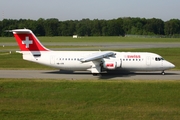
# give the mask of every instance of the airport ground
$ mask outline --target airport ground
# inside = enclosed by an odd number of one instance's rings
[[[156,72],[134,72],[117,72],[103,73],[97,76],[93,76],[90,72],[82,71],[74,71],[76,72],[68,71],[49,70],[0,70],[0,78],[5,78],[28,79],[46,79],[65,80],[105,80],[165,80],[163,81],[169,80],[167,81],[174,80],[180,80],[180,71],[164,71],[166,72],[165,75],[162,75],[160,71]]]
[[[13,51],[17,50],[16,44],[12,42],[8,43],[4,42],[5,47],[1,49],[2,51],[0,55],[0,66],[1,64],[0,73],[0,117],[2,120],[25,119],[92,119],[96,120],[103,119],[169,119],[180,120],[180,93],[179,95],[180,88],[179,55],[180,51],[179,47],[180,43],[176,40],[175,42],[142,42],[128,43],[124,42],[100,43],[102,42],[96,43],[91,42],[89,43],[68,43],[64,42],[57,46],[58,42],[54,43],[45,42],[45,45],[55,50],[109,50],[142,51],[156,52],[164,57],[169,61],[175,64],[176,68],[170,71],[166,71],[166,75],[161,75],[160,72],[137,72],[123,73],[103,74],[100,76],[93,76],[87,72],[75,72],[75,73],[53,69],[22,60],[21,56]],[[6,51],[12,51],[11,55]]]

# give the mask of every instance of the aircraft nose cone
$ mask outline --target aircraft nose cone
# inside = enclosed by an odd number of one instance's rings
[[[175,67],[175,65],[167,61],[164,63],[164,67],[167,69],[171,69]]]
[[[175,67],[175,65],[171,63],[170,62],[170,67],[173,68]]]
[[[168,66],[170,69],[175,67],[175,65],[169,62],[168,61]]]

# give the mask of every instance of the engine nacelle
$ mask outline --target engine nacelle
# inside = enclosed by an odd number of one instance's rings
[[[117,63],[112,61],[113,62],[105,62],[103,63],[103,67],[106,69],[111,69],[112,70],[117,68]]]

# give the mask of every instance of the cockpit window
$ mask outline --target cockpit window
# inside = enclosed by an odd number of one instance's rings
[[[156,56],[155,61],[160,61],[165,59],[161,57],[157,57]]]

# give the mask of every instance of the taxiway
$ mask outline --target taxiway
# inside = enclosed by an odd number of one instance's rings
[[[123,73],[119,72],[109,73],[104,73],[100,75],[96,76],[93,76],[91,73],[83,71],[74,72],[68,71],[49,70],[0,70],[0,78],[9,78],[28,79],[49,79],[68,80],[96,80],[100,79],[105,80],[180,80],[180,71],[166,71],[166,73],[165,75],[161,75],[160,72],[133,72]]]

